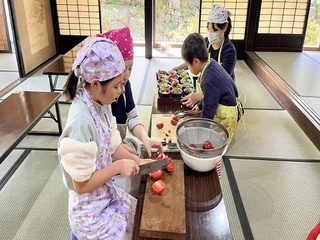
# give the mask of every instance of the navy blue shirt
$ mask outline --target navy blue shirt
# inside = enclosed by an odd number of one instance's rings
[[[236,49],[235,48],[233,44],[230,40],[229,38],[225,38],[221,51],[220,62],[221,66],[227,71],[232,78],[234,80],[235,80],[235,76],[234,71],[236,63],[237,57]],[[209,49],[210,57],[211,58],[212,58],[219,62],[218,59],[220,48],[216,50],[214,50],[212,46],[211,44]],[[207,36],[205,40],[208,47],[209,42]]]
[[[130,80],[128,81],[124,87],[125,87],[125,92],[119,96],[118,101],[111,104],[112,112],[112,113],[116,118],[117,124],[126,124],[126,123],[128,116],[127,114],[133,109],[135,108],[135,105],[132,93]]]
[[[201,117],[212,119],[215,115],[219,103],[226,106],[236,106],[236,99],[238,96],[238,91],[234,81],[231,77],[222,66],[213,59],[211,61],[204,71],[200,80],[200,85],[203,93],[203,97],[198,105],[200,109],[202,109]]]

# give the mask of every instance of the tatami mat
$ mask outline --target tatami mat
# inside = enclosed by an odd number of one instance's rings
[[[320,63],[314,60],[307,55],[303,52],[256,52],[258,56],[262,58],[279,76],[299,94],[303,96],[316,97],[320,97],[320,86],[319,82],[320,70]],[[320,55],[319,51],[318,54]]]
[[[11,167],[17,160],[21,155],[23,152],[23,150],[15,150],[11,152],[7,157],[1,164],[0,171],[0,181],[3,178],[10,169]]]
[[[252,73],[250,69],[243,60],[238,60],[235,69],[236,83],[240,97],[243,93],[246,97],[245,108],[262,109],[282,109],[282,108],[260,81],[257,76]],[[244,97],[242,95],[241,100],[243,101]]]
[[[309,232],[319,220],[319,213],[316,209],[320,208],[319,196],[320,196],[319,184],[320,162],[289,162],[261,160],[230,159],[232,168],[245,210],[255,240],[276,239],[288,239],[295,240],[305,239]]]
[[[319,150],[314,145],[286,111],[284,110],[246,110],[244,118],[245,124],[245,128],[241,120],[239,123],[233,141],[229,147],[226,155],[231,156],[252,157],[250,156],[263,157],[286,159],[310,159],[319,160],[320,156]]]
[[[0,215],[3,217],[0,219],[1,239],[28,239],[32,240],[37,239],[68,239],[67,237],[70,233],[67,216],[67,192],[63,186],[61,173],[57,168],[59,167],[57,153],[58,152],[32,151],[20,166],[1,191],[0,197],[0,201],[2,205],[0,209]]]
[[[231,232],[234,240],[245,240],[242,229],[240,220],[237,212],[236,205],[236,201],[234,200],[232,192],[230,187],[230,183],[227,176],[226,169],[223,165],[221,180],[220,182],[223,195],[223,200],[225,204]]]
[[[313,111],[319,115],[319,119],[320,117],[320,97],[302,97],[302,98],[306,103],[309,107],[310,106]]]

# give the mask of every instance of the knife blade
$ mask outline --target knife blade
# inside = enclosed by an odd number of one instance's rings
[[[163,159],[161,160],[154,160],[147,163],[145,163],[141,165],[139,165],[140,170],[139,171],[139,175],[144,175],[163,168],[168,164],[167,159]]]

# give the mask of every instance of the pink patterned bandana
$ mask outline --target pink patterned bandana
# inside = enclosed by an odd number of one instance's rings
[[[222,24],[228,22],[228,18],[231,14],[228,10],[221,6],[217,4],[214,4],[210,12],[209,13],[207,22],[219,24]]]
[[[86,81],[90,83],[94,78],[100,81],[104,81],[112,79],[125,71],[125,65],[123,59],[119,50],[115,43],[108,39],[103,38],[99,37],[93,37],[86,40],[85,44],[82,48],[77,54],[77,58],[73,64],[72,69],[77,77],[82,78]]]
[[[100,34],[95,35],[98,37],[104,37],[111,40],[116,43],[122,55],[124,60],[131,60],[134,58],[133,41],[132,37],[131,36],[129,27],[126,26],[126,27],[118,29],[114,29]]]

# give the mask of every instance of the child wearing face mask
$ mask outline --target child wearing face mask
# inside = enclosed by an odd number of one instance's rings
[[[209,54],[209,58],[215,59],[227,72],[232,78],[235,82],[235,76],[234,71],[236,63],[237,57],[236,49],[231,41],[230,42],[229,36],[232,26],[230,17],[231,13],[225,8],[217,4],[215,4],[209,13],[207,21],[207,30],[208,28],[207,36],[205,39],[206,44]],[[202,98],[198,93],[192,93],[182,99],[182,104],[188,107],[192,107]],[[176,70],[187,69],[187,67],[184,63],[179,66],[172,69],[172,70]]]
[[[235,80],[234,70],[235,68],[237,56],[236,50],[232,42],[230,41],[229,36],[232,26],[230,17],[231,13],[225,8],[217,4],[215,4],[209,13],[207,21],[207,27],[208,31],[207,36],[205,39],[209,54],[209,57],[214,59],[228,72],[231,77]],[[171,69],[177,71],[175,70],[187,69],[185,62],[179,66]]]

